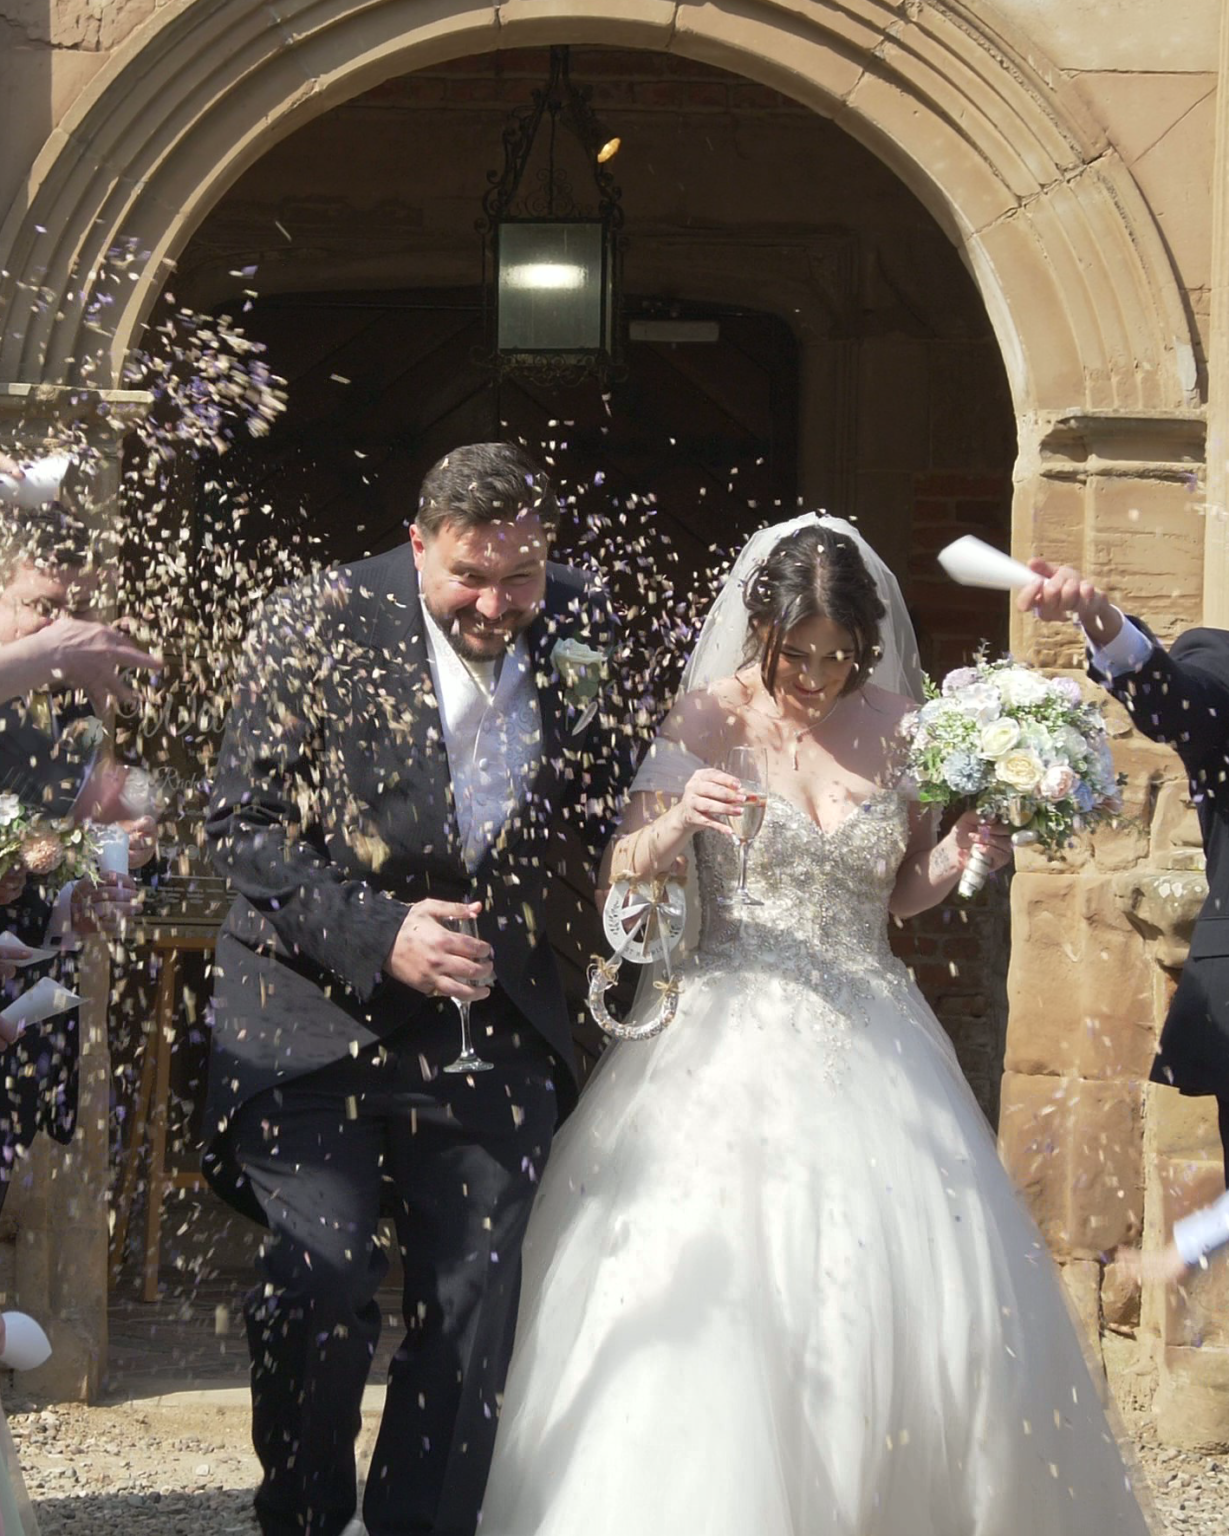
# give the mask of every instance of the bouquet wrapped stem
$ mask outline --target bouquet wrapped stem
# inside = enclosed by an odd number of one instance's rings
[[[972,850],[967,864],[961,874],[957,888],[958,895],[967,901],[979,892],[992,870],[989,858],[981,844],[976,844]]]

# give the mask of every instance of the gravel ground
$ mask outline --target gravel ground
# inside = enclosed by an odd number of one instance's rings
[[[248,1444],[248,1412],[240,1401],[221,1405],[186,1393],[178,1399],[86,1408],[75,1405],[10,1415],[10,1425],[43,1536],[212,1536],[253,1536],[257,1528],[249,1512],[257,1465]],[[1229,1457],[1203,1456],[1158,1446],[1146,1430],[1138,1442],[1139,1457],[1151,1482],[1163,1530],[1176,1536],[1223,1536],[1229,1529]],[[367,1416],[358,1448],[362,1467],[374,1441],[376,1418]]]

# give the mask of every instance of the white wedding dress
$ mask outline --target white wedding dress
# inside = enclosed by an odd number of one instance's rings
[[[751,860],[750,889],[766,903],[735,918],[714,899],[736,879],[733,841],[706,831],[696,841],[704,929],[697,954],[685,964],[677,1020],[655,1040],[612,1047],[557,1141],[530,1226],[519,1329],[480,1536],[1133,1536],[1148,1529],[1088,1371],[1045,1247],[999,1162],[991,1135],[940,1025],[887,945],[887,903],[907,839],[908,803],[888,789],[826,833],[792,803],[774,796]]]

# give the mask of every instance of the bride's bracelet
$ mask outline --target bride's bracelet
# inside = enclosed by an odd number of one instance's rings
[[[674,863],[672,858],[665,869],[660,869],[654,848],[652,834],[659,831],[661,816],[631,834],[617,844],[611,872],[613,880],[645,880],[667,873]],[[637,857],[643,846],[648,851],[647,868],[639,869]]]

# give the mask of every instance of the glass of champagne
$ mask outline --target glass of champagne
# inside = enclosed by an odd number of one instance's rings
[[[719,904],[728,907],[761,906],[762,902],[747,891],[746,884],[750,844],[762,827],[766,811],[767,797],[767,755],[764,749],[745,746],[732,748],[723,765],[724,771],[739,780],[745,798],[742,808],[728,818],[738,843],[739,865],[738,885],[733,892],[719,899]]]
[[[455,1060],[443,1068],[444,1073],[459,1074],[492,1070],[494,1065],[480,1057],[473,1049],[470,1014],[471,1005],[469,1001],[454,998],[453,1001],[459,1012],[461,1021],[461,1053]],[[454,931],[475,939],[479,938],[476,920],[470,916],[449,921],[449,925]],[[487,979],[481,984],[489,984]]]

